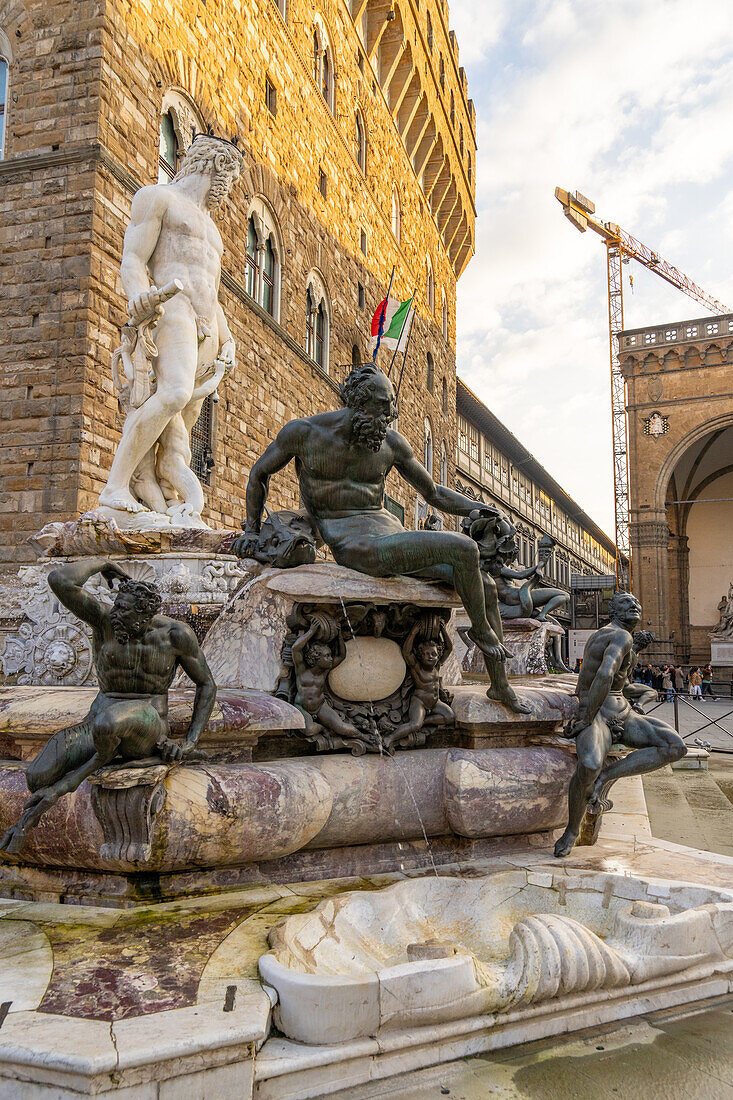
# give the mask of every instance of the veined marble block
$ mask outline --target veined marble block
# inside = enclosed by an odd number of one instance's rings
[[[506,663],[507,675],[511,677],[534,675],[546,676],[550,671],[547,659],[546,648],[553,637],[562,637],[564,631],[558,624],[534,619],[519,618],[502,620],[504,642],[513,655]],[[463,673],[484,675],[486,671],[483,656],[476,646],[472,645],[469,649],[462,647],[461,659]],[[461,626],[470,625],[464,614],[460,622]]]
[[[509,837],[545,833],[562,825],[565,811],[565,792],[573,767],[573,757],[561,747],[531,745],[521,749],[406,749],[399,757],[331,755],[241,763],[227,760],[141,767],[131,764],[105,768],[51,808],[29,836],[21,857],[0,856],[0,869],[16,864],[38,868],[62,867],[132,876],[230,870],[304,851],[330,850],[333,860],[339,848],[451,837]],[[27,795],[24,760],[0,760],[0,834],[17,818]]]

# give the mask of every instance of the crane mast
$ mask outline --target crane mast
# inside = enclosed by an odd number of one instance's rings
[[[570,193],[558,187],[554,194],[563,207],[564,214],[581,233],[591,229],[601,237],[606,247],[607,267],[610,367],[611,371],[612,425],[615,517],[616,576],[619,589],[627,589],[630,584],[629,568],[630,558],[630,500],[628,470],[628,433],[626,413],[626,384],[618,362],[619,336],[624,327],[622,263],[635,260],[693,299],[699,302],[716,315],[730,312],[724,304],[709,295],[683,273],[663,259],[659,255],[615,224],[596,219],[594,203],[579,192]]]

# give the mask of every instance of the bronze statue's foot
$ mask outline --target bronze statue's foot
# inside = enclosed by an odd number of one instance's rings
[[[100,495],[98,502],[99,506],[114,509],[127,511],[133,513],[148,511],[148,508],[134,498],[129,490],[110,491],[109,488],[105,488]]]
[[[514,713],[525,714],[531,713],[531,708],[526,704],[521,701],[512,689],[508,687],[504,689],[492,686],[486,692],[488,698],[498,702],[512,710]]]
[[[577,838],[577,834],[572,832],[568,827],[558,840],[554,847],[554,856],[558,858],[566,857],[571,851],[575,844]]]
[[[490,659],[503,661],[505,658],[505,648],[494,633],[493,631],[488,631],[484,638],[479,637],[472,627],[466,633],[468,638],[479,648],[486,658]]]
[[[613,807],[613,803],[607,796],[611,783],[607,783],[602,775],[596,780],[591,797],[587,805],[587,813],[593,816],[601,815],[609,811]]]
[[[4,851],[9,855],[16,855],[20,853],[25,844],[27,837],[26,830],[22,828],[18,823],[7,830],[0,840],[0,851]]]

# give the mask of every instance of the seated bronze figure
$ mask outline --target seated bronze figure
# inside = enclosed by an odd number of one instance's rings
[[[202,756],[195,748],[215,705],[216,686],[192,628],[160,614],[161,596],[154,585],[130,579],[121,569],[102,557],[60,566],[49,574],[49,585],[62,604],[91,626],[99,692],[82,722],[56,732],[26,770],[26,783],[33,796],[26,802],[22,816],[0,839],[0,849],[15,855],[22,850],[29,832],[61,797],[76,790],[82,782],[100,768],[115,761],[129,762],[157,755],[168,763]],[[186,738],[180,744],[170,738],[168,720],[168,690],[179,665],[197,686],[194,708]],[[86,581],[100,573],[110,586],[119,583],[114,602],[110,608],[83,589]]]

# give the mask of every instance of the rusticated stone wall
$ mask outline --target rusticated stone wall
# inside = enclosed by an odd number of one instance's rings
[[[661,643],[650,650],[650,659],[697,663],[710,661],[710,632],[716,623],[712,611],[709,623],[691,622],[691,608],[700,579],[691,577],[689,512],[710,496],[722,515],[731,511],[728,491],[721,480],[731,468],[733,439],[733,314],[625,331],[620,337],[619,357],[627,385],[631,512],[632,586],[643,605],[644,627],[654,630]],[[723,567],[718,578],[723,596],[728,572]],[[726,563],[733,577],[733,552],[728,545]]]
[[[238,367],[222,386],[214,417],[214,472],[206,493],[206,519],[211,525],[237,526],[242,517],[244,489],[251,464],[286,420],[338,405],[337,387],[349,366],[355,344],[365,356],[370,317],[396,265],[394,293],[405,298],[416,286],[418,314],[400,402],[400,427],[421,456],[425,417],[431,418],[437,474],[441,443],[446,442],[452,484],[455,429],[455,285],[474,249],[475,119],[444,4],[333,3],[315,6],[294,0],[284,15],[273,0],[241,4],[115,0],[7,0],[0,4],[0,26],[12,48],[5,157],[0,163],[1,206],[0,311],[5,337],[0,358],[6,400],[0,471],[0,566],[33,559],[25,539],[50,519],[69,519],[92,506],[105,480],[122,424],[111,382],[110,359],[126,314],[118,263],[134,189],[157,179],[160,113],[166,91],[178,89],[217,133],[240,139],[248,167],[220,222],[225,245],[221,298],[238,345]],[[268,201],[282,237],[282,307],[276,323],[244,291],[247,202],[256,195]],[[321,274],[330,301],[331,331],[328,371],[322,370],[305,354],[305,279],[314,268]],[[311,75],[314,23],[328,40],[335,81],[332,110]],[[274,505],[295,504],[298,490],[291,471],[272,484]],[[368,135],[365,172],[356,161],[354,133],[357,108]],[[404,506],[408,525],[414,517],[414,493],[394,480],[387,489]],[[400,241],[391,230],[392,194],[400,198]],[[278,93],[275,115],[265,105],[265,77]],[[435,277],[434,310],[427,302],[427,257]],[[428,350],[434,358],[434,393],[425,386]],[[442,334],[442,295],[447,301],[447,339]],[[319,172],[326,176],[326,198],[319,189]]]

